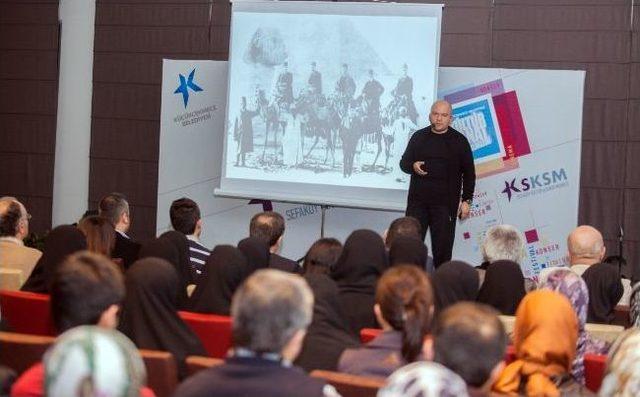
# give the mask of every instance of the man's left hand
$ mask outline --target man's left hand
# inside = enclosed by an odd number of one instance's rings
[[[470,206],[466,201],[462,201],[460,204],[459,208],[458,215],[461,220],[467,219],[470,213]]]

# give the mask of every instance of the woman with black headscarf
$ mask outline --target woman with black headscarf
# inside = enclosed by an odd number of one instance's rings
[[[399,236],[393,240],[393,242],[389,250],[389,260],[390,266],[400,265],[405,264],[414,265],[421,269],[426,271],[426,266],[428,254],[428,250],[424,242],[412,237]]]
[[[439,266],[431,277],[435,298],[435,311],[439,312],[452,305],[460,301],[475,301],[478,295],[479,283],[479,276],[477,270],[467,263],[460,261],[449,261]]]
[[[187,371],[185,360],[190,355],[206,356],[206,351],[197,337],[179,317],[177,311],[177,291],[180,285],[177,273],[172,265],[163,259],[155,258],[147,258],[136,261],[128,270],[125,279],[126,295],[121,312],[119,330],[129,337],[139,349],[148,349],[166,351],[172,353],[176,360],[180,379],[186,377]]]
[[[232,297],[235,291],[248,275],[249,271],[246,258],[239,249],[230,245],[218,245],[212,251],[205,264],[204,271],[199,280],[187,307],[189,311],[201,313],[208,313],[229,316]]]
[[[179,266],[178,271],[180,279],[188,285],[194,283],[193,272],[191,266],[188,240],[184,234],[176,231],[167,231],[160,236],[159,239],[170,243],[176,247],[179,257]]]
[[[587,322],[594,323],[611,324],[615,318],[615,314],[614,309],[621,298],[623,294],[623,288],[620,277],[619,270],[613,265],[606,263],[598,263],[588,267],[582,275],[582,277],[587,285],[589,293],[589,303],[587,317]]]
[[[249,237],[240,241],[237,247],[245,256],[248,262],[249,271],[249,275],[255,271],[266,268],[269,266],[270,253],[268,244],[262,240],[256,237]]]
[[[325,274],[312,273],[304,276],[314,295],[314,305],[312,321],[307,330],[301,351],[294,363],[309,372],[317,369],[335,371],[341,354],[345,349],[359,346],[359,339],[348,326],[343,309],[338,298],[338,288],[335,282]]]
[[[373,312],[373,307],[375,303],[375,292],[377,281],[386,268],[386,254],[382,237],[370,230],[355,230],[347,239],[342,252],[332,272],[332,277],[336,282],[339,288],[341,306],[347,309],[347,319],[352,330],[357,336],[362,328],[379,328]]]
[[[488,304],[495,308],[504,315],[514,315],[519,304],[522,299],[526,294],[524,277],[521,268],[517,263],[507,260],[498,260],[490,264],[487,269],[484,282],[478,294],[477,302]]]
[[[185,272],[179,272],[182,268],[181,263],[181,257],[177,246],[166,238],[161,237],[150,241],[142,245],[138,255],[138,259],[149,258],[158,258],[163,259],[173,266],[179,278],[179,283],[180,287],[177,290],[178,307],[180,311],[186,308],[188,300],[187,287],[190,281]]]
[[[36,264],[30,276],[20,290],[31,292],[47,294],[49,293],[50,282],[56,270],[66,257],[78,251],[86,250],[87,246],[86,239],[83,233],[76,227],[72,225],[62,225],[53,229],[46,237],[42,255]]]

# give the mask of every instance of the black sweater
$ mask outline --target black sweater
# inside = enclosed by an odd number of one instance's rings
[[[471,148],[465,136],[451,127],[442,135],[438,136],[432,132],[430,126],[414,132],[400,161],[400,168],[406,173],[411,175],[410,185],[408,195],[408,203],[420,202],[427,205],[435,203],[430,202],[432,198],[425,194],[425,189],[431,189],[435,185],[431,173],[426,176],[418,176],[413,169],[413,163],[417,161],[425,161],[425,166],[428,172],[435,169],[436,177],[446,182],[447,189],[448,189],[446,202],[449,207],[452,216],[456,216],[460,199],[465,200],[473,199],[475,184],[475,168]],[[447,151],[444,155],[432,153],[432,148],[439,146],[437,142],[444,137],[445,146]],[[429,164],[434,160],[435,164]]]

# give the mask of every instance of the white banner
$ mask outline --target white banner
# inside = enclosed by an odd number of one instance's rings
[[[581,132],[584,71],[518,70],[469,68],[439,68],[439,95],[454,104],[454,126],[468,137],[473,149],[478,177],[471,218],[457,224],[454,257],[478,265],[481,261],[479,245],[488,226],[504,223],[512,224],[524,233],[527,243],[527,257],[523,267],[526,276],[534,276],[542,268],[565,263],[567,234],[577,223],[580,171]],[[165,61],[163,72],[157,227],[159,233],[170,228],[168,210],[172,200],[186,195],[200,204],[204,222],[203,243],[210,247],[224,243],[234,244],[248,235],[248,224],[252,215],[270,206],[285,217],[286,225],[283,254],[297,260],[320,235],[321,208],[315,205],[260,202],[250,206],[247,200],[215,198],[212,191],[220,185],[227,76],[226,61]],[[388,224],[402,213],[338,208],[330,208],[326,213],[325,235],[344,240],[354,229],[367,228],[383,233]]]

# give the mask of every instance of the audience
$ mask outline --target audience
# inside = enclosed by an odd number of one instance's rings
[[[472,302],[461,302],[449,307],[439,314],[433,328],[432,341],[433,361],[440,363],[460,376],[466,384],[471,396],[488,396],[492,385],[497,379],[504,367],[503,361],[508,340],[504,327],[496,311],[488,306]]]
[[[542,281],[540,288],[553,290],[565,296],[570,302],[578,319],[578,339],[576,349],[576,356],[572,366],[572,374],[575,379],[582,384],[585,384],[584,363],[584,355],[588,353],[593,354],[606,354],[608,349],[606,343],[591,338],[586,332],[585,327],[589,302],[589,294],[587,286],[580,276],[568,269],[564,268],[556,268],[547,275],[546,279]]]
[[[189,300],[187,307],[188,311],[203,313],[208,313],[229,316],[233,294],[249,274],[249,270],[246,258],[239,249],[230,245],[218,245],[214,249],[209,257],[207,258],[203,274],[199,278],[195,289]]]
[[[521,300],[526,295],[524,277],[520,267],[517,263],[506,260],[499,260],[490,264],[486,270],[485,279],[479,291],[477,301],[483,303],[487,304],[497,309],[503,315],[514,315]]]
[[[298,397],[333,396],[338,395],[331,386],[324,385],[321,381],[311,378],[300,369],[291,366],[301,348],[306,329],[312,318],[313,295],[303,279],[277,270],[268,269],[258,271],[248,278],[234,295],[232,307],[234,352],[226,359],[224,364],[204,370],[182,383],[174,393],[175,397],[258,396]]]
[[[152,391],[143,387],[146,381],[146,372],[144,364],[137,349],[126,337],[116,331],[103,329],[93,326],[81,326],[68,331],[59,337],[45,356],[44,363],[44,370],[47,381],[45,393],[47,397],[68,397],[72,396],[93,397],[115,397],[132,396],[151,397],[156,396]]]
[[[185,235],[176,231],[168,231],[159,236],[159,240],[167,242],[175,247],[178,253],[178,262],[175,268],[179,277],[181,288],[180,295],[184,298],[183,291],[187,291],[187,287],[195,283],[195,281],[192,277],[192,274],[190,262],[189,246],[188,241]],[[178,305],[180,309],[184,308],[187,302],[183,300],[179,300]]]
[[[187,239],[189,250],[189,258],[191,274],[191,279],[195,282],[202,273],[205,267],[205,263],[211,252],[210,250],[203,246],[200,242],[200,238],[202,231],[202,221],[199,206],[193,200],[186,198],[182,198],[173,201],[170,207],[170,218],[172,227],[176,231],[184,234]]]
[[[437,314],[449,306],[461,301],[476,301],[479,288],[479,276],[477,271],[470,265],[465,262],[459,261],[450,261],[442,264],[434,273],[431,278],[434,294],[435,310]]]
[[[468,397],[464,380],[459,376],[450,370],[440,364],[433,362],[420,362],[405,366],[396,371],[388,378],[385,386],[379,390],[377,397]]]
[[[270,258],[269,259],[269,267],[275,269],[298,274],[302,273],[301,267],[294,261],[283,257],[278,254],[282,246],[283,236],[285,229],[285,221],[281,214],[273,211],[266,211],[253,216],[250,223],[250,237],[255,237],[260,239],[269,245]]]
[[[405,266],[392,267],[381,277],[376,290],[374,311],[378,323],[382,326],[383,332],[361,348],[345,350],[341,357],[338,365],[339,371],[357,375],[386,377],[402,366],[418,360],[422,357],[423,342],[425,336],[429,329],[433,313],[433,297],[431,285],[425,273],[413,266]]]
[[[38,261],[31,274],[23,286],[21,290],[32,292],[45,294],[49,293],[51,280],[58,267],[61,265],[67,256],[76,252],[85,250],[87,247],[86,239],[82,232],[76,227],[71,225],[63,225],[55,228],[45,238],[43,254]]]
[[[200,341],[177,314],[178,290],[181,286],[177,272],[172,265],[163,259],[155,258],[145,258],[137,261],[128,269],[125,279],[126,295],[122,309],[119,329],[133,341],[138,348],[167,351],[173,354],[177,362],[179,378],[184,378],[187,374],[185,360],[188,355],[207,355]]]
[[[354,334],[358,334],[362,328],[377,328],[377,323],[372,309],[375,303],[376,283],[386,267],[386,254],[381,237],[373,231],[361,229],[352,232],[345,242],[342,252],[332,272],[332,277],[336,282],[339,288],[341,306],[348,308],[347,315],[348,323]]]
[[[303,270],[304,274],[321,274],[330,275],[332,272],[341,254],[343,247],[339,240],[333,238],[321,238],[312,244],[304,257],[303,266]]]
[[[575,358],[578,335],[578,319],[568,299],[557,292],[546,290],[537,290],[528,294],[519,305],[516,315],[513,340],[517,359],[506,367],[492,387],[495,392],[513,395],[517,393],[533,396],[588,395],[585,389],[571,378],[571,366]],[[541,308],[553,308],[553,310],[541,310]]]
[[[340,304],[338,297],[339,293],[337,285],[327,274],[315,273],[306,273],[305,278],[314,296],[314,304],[312,321],[308,328],[301,351],[295,363],[297,365],[309,372],[317,369],[335,371],[340,357],[346,348],[353,348],[360,345],[359,336],[353,333],[347,324],[345,310]]]
[[[637,396],[639,392],[640,378],[640,330],[636,328],[632,328],[620,335],[610,350],[604,377],[599,393],[599,397],[604,397]]]
[[[393,243],[390,248],[388,253],[390,266],[394,266],[402,264],[408,264],[413,265],[426,272],[426,267],[428,254],[428,250],[425,244],[420,240],[410,237],[399,236],[395,238]]]
[[[140,245],[132,240],[127,234],[131,224],[130,211],[128,202],[122,194],[114,192],[102,198],[99,203],[98,207],[99,215],[109,220],[112,224],[116,232],[116,239],[113,251],[111,257],[115,259],[121,259],[125,269],[128,269],[137,258]]]
[[[113,329],[117,326],[119,308],[124,298],[125,290],[122,276],[115,264],[102,255],[83,251],[70,256],[60,265],[52,278],[50,296],[51,315],[57,332],[61,334],[75,327],[86,325],[96,325],[102,328]],[[12,396],[44,396],[45,370],[41,362],[26,370],[13,386]]]
[[[109,257],[113,251],[115,244],[116,235],[115,230],[111,224],[106,218],[98,216],[89,216],[83,218],[78,224],[78,229],[85,235],[87,243],[87,250]]]
[[[238,243],[237,247],[246,257],[249,270],[249,275],[255,271],[268,268],[270,255],[268,244],[256,237],[249,237],[242,240]]]
[[[490,264],[499,261],[510,261],[518,264],[525,258],[525,247],[524,240],[519,230],[510,225],[503,224],[490,227],[487,231],[481,246],[481,251],[484,263]]]
[[[615,308],[623,294],[623,288],[618,268],[611,264],[605,263],[599,263],[591,266],[581,274],[589,290],[589,301],[587,321],[593,323],[611,324],[615,319]]]
[[[42,254],[39,250],[25,246],[23,241],[29,234],[29,220],[31,216],[28,214],[24,205],[15,199],[10,197],[3,197],[0,201],[0,269],[6,269],[17,270],[21,272],[21,287],[24,282],[29,277]]]

